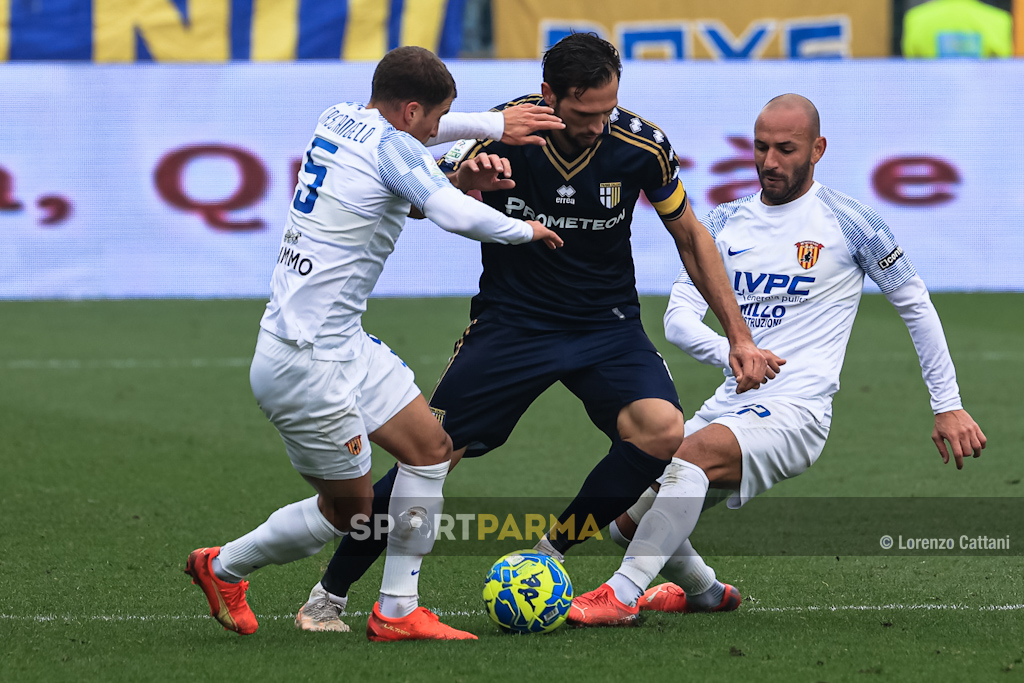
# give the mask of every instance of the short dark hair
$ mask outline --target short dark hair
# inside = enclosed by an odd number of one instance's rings
[[[378,103],[395,106],[412,101],[417,102],[427,108],[432,108],[457,95],[455,81],[445,65],[434,53],[421,47],[411,46],[402,46],[389,51],[377,65],[373,78],[371,99]]]
[[[577,99],[588,89],[603,86],[615,78],[621,78],[622,66],[618,51],[612,44],[593,33],[572,33],[559,41],[543,55],[543,79],[551,88],[556,98],[562,98],[571,90]]]

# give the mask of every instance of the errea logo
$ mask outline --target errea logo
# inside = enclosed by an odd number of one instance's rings
[[[556,193],[558,196],[555,200],[557,204],[575,204],[575,199],[573,198],[577,191],[571,185],[564,185],[556,189]]]

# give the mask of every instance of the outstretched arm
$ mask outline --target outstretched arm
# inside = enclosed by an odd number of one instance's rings
[[[481,241],[509,244],[519,244],[543,239],[551,249],[562,246],[562,241],[555,233],[536,221],[523,221],[515,219],[467,196],[454,187],[422,144],[407,134],[398,133],[384,136],[377,150],[379,174],[382,184],[393,194],[409,202],[411,206],[445,230]]]
[[[437,145],[464,139],[497,140],[512,145],[545,145],[545,139],[536,133],[545,131],[564,128],[564,123],[555,115],[552,108],[531,104],[522,104],[496,112],[465,113],[451,112],[441,117],[437,136],[428,140],[427,146]]]
[[[979,426],[962,407],[955,371],[941,324],[923,281],[916,275],[885,296],[893,304],[908,328],[918,356],[924,380],[930,395],[935,421],[932,438],[945,463],[949,462],[951,450],[958,470],[962,469],[964,456],[978,457],[988,441]]]
[[[542,239],[549,248],[554,249],[563,246],[561,237],[537,221],[521,221],[505,215],[449,186],[434,192],[424,204],[423,211],[426,217],[445,230],[482,242],[495,242],[505,244],[521,244]]]

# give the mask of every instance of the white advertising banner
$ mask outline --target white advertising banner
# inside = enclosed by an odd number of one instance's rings
[[[335,102],[368,100],[373,64],[311,64],[195,66],[127,66],[7,64],[0,68],[0,226],[7,243],[0,257],[0,298],[266,297],[301,156],[321,111]],[[692,63],[628,62],[624,70],[619,103],[664,128],[682,162],[682,179],[698,214],[757,189],[752,152],[752,124],[762,104],[779,93],[796,92],[809,96],[819,108],[828,148],[815,173],[818,180],[873,207],[886,221],[934,291],[1024,291],[1024,135],[1024,62],[828,62]],[[480,273],[479,246],[422,221],[410,221],[376,289],[377,296],[471,295]],[[478,111],[539,89],[541,74],[537,62],[453,62],[459,93],[454,110]],[[667,293],[680,265],[671,240],[650,205],[641,205],[634,216],[633,247],[640,292]]]

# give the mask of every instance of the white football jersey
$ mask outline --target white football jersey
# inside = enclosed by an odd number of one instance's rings
[[[755,391],[735,394],[736,380],[730,375],[701,409],[718,415],[769,398],[781,398],[809,409],[819,421],[828,424],[832,397],[839,388],[840,372],[862,291],[865,272],[886,293],[894,291],[915,275],[915,269],[877,213],[849,197],[815,182],[808,192],[797,200],[776,207],[763,204],[759,193],[715,208],[703,222],[715,239],[743,315],[757,346],[788,360],[778,376]],[[679,288],[695,288],[684,269],[673,288],[674,298],[684,293]]]
[[[452,186],[424,146],[412,136],[393,127],[378,111],[353,102],[334,105],[321,114],[312,140],[305,152],[271,284],[272,294],[260,326],[281,338],[297,341],[301,347],[313,346],[313,358],[324,360],[348,360],[358,355],[362,342],[361,314],[402,229],[412,204],[421,210],[433,192]]]

